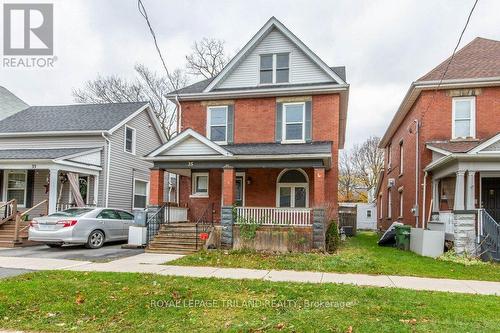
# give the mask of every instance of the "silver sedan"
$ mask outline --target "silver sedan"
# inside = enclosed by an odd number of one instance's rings
[[[105,208],[72,208],[41,217],[34,218],[29,227],[29,240],[44,243],[51,247],[60,247],[64,244],[85,244],[86,247],[94,249],[99,248],[106,242],[110,241],[127,240],[129,227],[133,224],[134,216],[124,210]]]

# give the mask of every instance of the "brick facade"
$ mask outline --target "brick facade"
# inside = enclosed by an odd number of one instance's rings
[[[385,171],[378,196],[378,226],[384,230],[394,221],[398,220],[406,224],[415,225],[415,218],[410,211],[415,202],[415,130],[410,133],[409,128],[414,129],[413,120],[418,119],[421,124],[419,144],[420,155],[419,179],[421,185],[419,189],[419,199],[420,213],[422,213],[422,206],[424,169],[432,160],[432,151],[426,148],[426,142],[441,140],[450,140],[452,136],[452,97],[451,90],[428,90],[421,93],[391,138],[390,143],[385,149]],[[476,101],[476,138],[480,140],[490,138],[499,132],[500,114],[500,87],[485,87],[477,90]],[[427,180],[425,210],[428,215],[432,194],[432,178],[430,174]],[[392,203],[392,217],[388,218],[388,178],[393,178],[396,184],[391,188]],[[402,140],[404,151],[404,173],[400,176],[399,145]],[[403,216],[399,216],[399,192],[401,188],[403,193]],[[390,146],[391,152],[391,169],[388,169],[388,150]],[[476,174],[476,194],[479,190],[479,175]],[[422,217],[418,218],[420,225]]]

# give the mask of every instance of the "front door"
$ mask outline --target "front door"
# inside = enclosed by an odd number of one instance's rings
[[[242,176],[236,176],[236,205],[239,206],[243,206],[244,186],[244,177]]]
[[[496,221],[500,221],[500,178],[482,178],[482,206]]]

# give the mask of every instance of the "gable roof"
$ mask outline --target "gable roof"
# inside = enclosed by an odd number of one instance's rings
[[[9,116],[29,107],[29,105],[23,101],[18,97],[4,87],[0,86],[0,120],[7,118]]]
[[[32,106],[5,119],[0,122],[0,134],[32,133],[73,132],[89,132],[110,131],[136,113],[148,106],[148,102],[132,102],[130,103],[85,104],[66,105],[56,106]]]
[[[430,149],[438,152],[447,153],[464,153],[468,152],[479,145],[482,142],[478,140],[460,140],[454,141],[449,140],[445,141],[439,141],[429,142],[425,145]]]
[[[443,80],[475,78],[500,77],[500,41],[477,37],[457,52],[449,66],[445,76]],[[416,81],[427,81],[440,80],[445,70],[450,58],[447,59]]]
[[[289,39],[328,75],[338,84],[346,84],[346,82],[334,71],[327,65],[298,38],[276,18],[273,15],[251,39],[231,60],[219,74],[207,86],[203,92],[209,92],[215,88],[240,62],[268,33],[274,29],[276,29],[285,35]]]
[[[412,83],[380,142],[379,147],[385,148],[419,96],[421,91],[436,89],[448,89],[473,88],[491,86],[500,86],[500,41],[477,37],[471,42],[458,51],[449,66],[446,76],[441,83],[441,78],[448,63],[450,58],[446,60],[416,81]]]

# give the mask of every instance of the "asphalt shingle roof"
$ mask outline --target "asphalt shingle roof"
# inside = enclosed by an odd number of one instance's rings
[[[1,86],[0,87],[0,120],[4,119],[11,115],[20,111],[27,108],[29,105],[27,104],[7,89]]]
[[[15,159],[54,159],[75,154],[87,151],[94,149],[95,148],[63,148],[59,149],[16,149],[0,150],[0,160]]]
[[[457,52],[449,66],[444,80],[456,79],[470,79],[477,78],[500,77],[500,41],[477,37],[472,41]],[[450,59],[448,58],[428,73],[421,77],[418,81],[429,81],[440,80]]]
[[[451,153],[465,153],[471,150],[476,147],[484,141],[476,140],[460,140],[458,141],[451,141],[429,142],[427,144],[428,146],[433,147],[447,151]]]
[[[85,104],[66,105],[60,106],[32,106],[5,119],[0,122],[0,133],[50,132],[69,131],[76,131],[109,130],[115,126],[142,107],[148,102],[132,102],[130,103]]]
[[[300,154],[330,154],[332,142],[328,141],[317,142],[298,144],[263,143],[247,144],[235,144],[224,146],[222,147],[235,155],[277,155]]]

